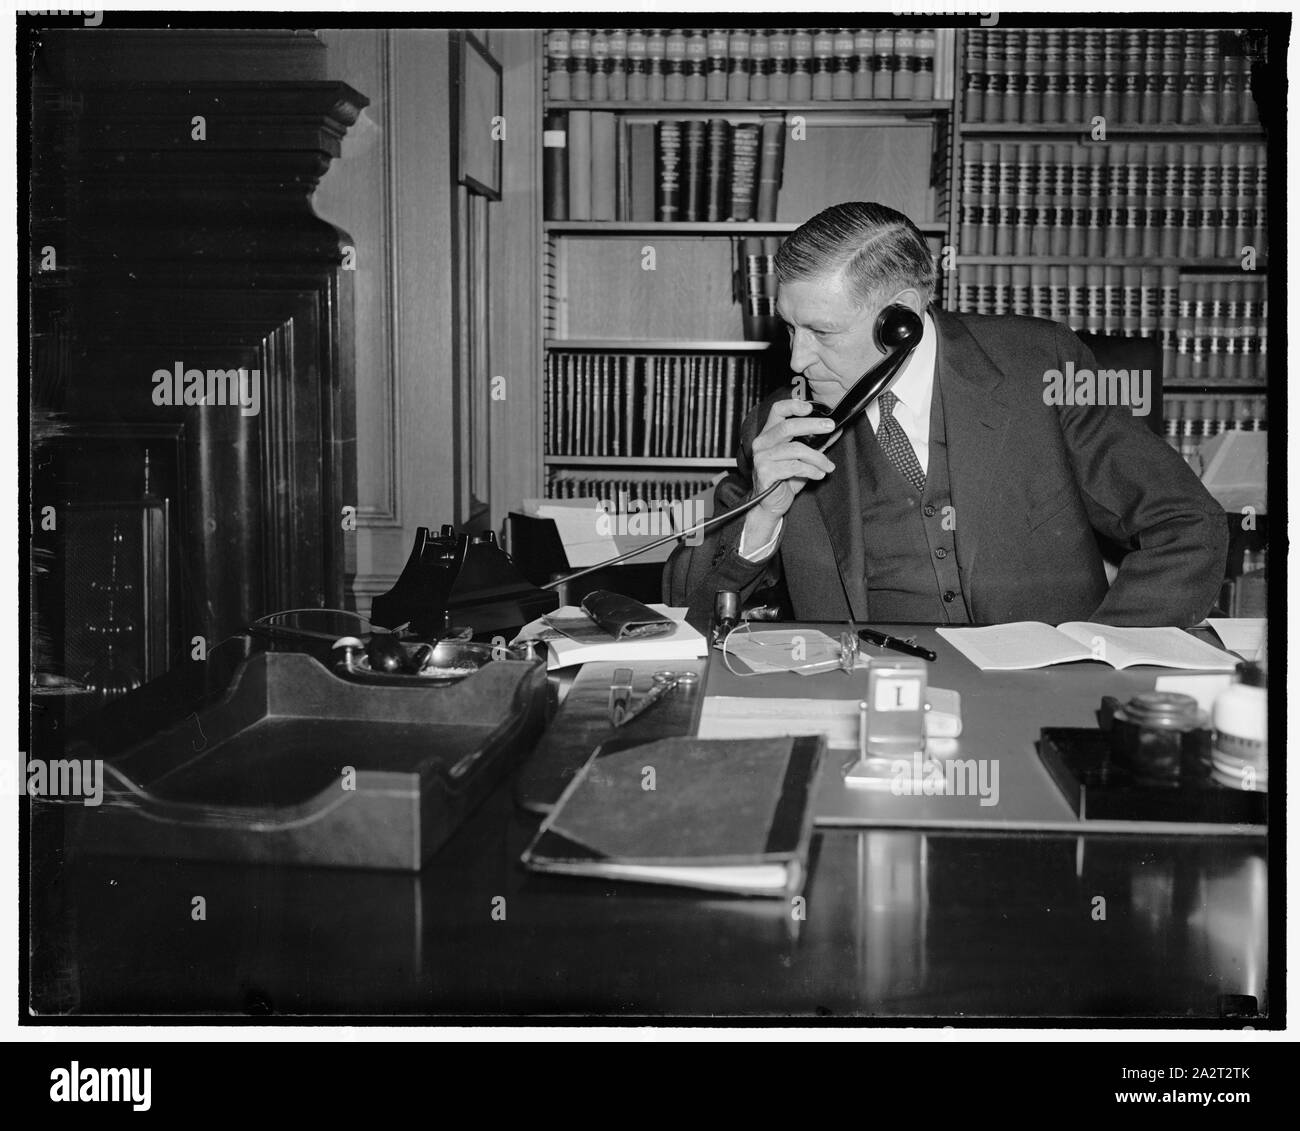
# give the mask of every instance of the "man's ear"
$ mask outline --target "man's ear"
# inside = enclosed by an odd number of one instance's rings
[[[904,305],[911,309],[920,315],[924,315],[927,305],[921,294],[914,288],[908,288],[900,292],[892,299],[892,303]]]

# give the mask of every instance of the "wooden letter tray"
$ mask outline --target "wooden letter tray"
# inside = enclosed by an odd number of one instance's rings
[[[441,687],[379,687],[356,684],[336,676],[307,654],[257,653],[242,664],[223,700],[107,761],[102,805],[69,808],[75,842],[96,853],[418,871],[538,737],[543,725],[546,674],[541,662],[494,661],[455,684]],[[107,766],[115,767],[130,783],[123,783]]]

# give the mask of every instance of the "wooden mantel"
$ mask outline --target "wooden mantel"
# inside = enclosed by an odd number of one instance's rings
[[[301,606],[341,607],[348,587],[344,509],[355,504],[355,407],[351,273],[341,269],[349,237],[314,214],[310,197],[368,99],[343,83],[321,81],[324,47],[299,33],[113,33],[112,40],[70,31],[50,38],[38,53],[33,99],[34,409],[71,425],[120,426],[124,435],[161,424],[179,425],[181,440],[174,519],[179,547],[178,648],[197,635],[218,641],[266,612]],[[158,404],[153,373],[181,368],[259,373],[259,410],[220,404]],[[119,495],[139,490],[139,468],[107,466],[104,476],[120,481]],[[52,246],[57,267],[42,267],[42,250]]]

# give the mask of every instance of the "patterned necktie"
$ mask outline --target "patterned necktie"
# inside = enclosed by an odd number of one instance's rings
[[[886,391],[879,397],[880,411],[880,422],[877,431],[877,439],[890,461],[899,471],[919,492],[924,492],[925,474],[919,463],[914,450],[903,429],[892,413],[899,398],[891,391]]]

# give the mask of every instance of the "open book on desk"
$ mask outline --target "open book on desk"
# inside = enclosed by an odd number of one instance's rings
[[[712,740],[684,737],[601,748],[575,776],[521,860],[535,871],[675,885],[755,896],[781,897],[797,893],[804,884],[813,825],[814,788],[826,744],[821,735],[759,739]],[[654,770],[655,789],[646,789],[647,770]]]
[[[1011,671],[1037,669],[1070,662],[1096,660],[1119,670],[1145,665],[1197,671],[1232,671],[1239,658],[1204,643],[1179,628],[1118,627],[1088,622],[1067,622],[1056,628],[1042,622],[1018,622],[979,628],[938,628],[937,633],[983,671]]]

